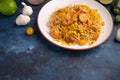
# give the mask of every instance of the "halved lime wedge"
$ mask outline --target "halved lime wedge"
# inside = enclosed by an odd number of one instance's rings
[[[107,4],[111,4],[113,0],[99,0],[101,3],[107,5]]]

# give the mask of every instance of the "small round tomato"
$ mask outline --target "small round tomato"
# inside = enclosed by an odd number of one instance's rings
[[[32,35],[34,33],[34,29],[32,27],[28,27],[26,30],[26,34],[28,35]]]
[[[79,41],[79,45],[82,46],[83,46],[87,43],[86,42],[84,39],[80,39]]]

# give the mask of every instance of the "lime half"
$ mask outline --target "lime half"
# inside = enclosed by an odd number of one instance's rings
[[[107,5],[107,4],[111,4],[113,0],[99,0],[101,3]]]

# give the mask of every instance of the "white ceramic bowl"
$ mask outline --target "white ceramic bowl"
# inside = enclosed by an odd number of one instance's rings
[[[98,46],[107,40],[111,34],[113,29],[113,20],[110,14],[106,8],[102,5],[96,1],[92,0],[52,0],[45,5],[43,7],[40,11],[38,15],[37,24],[38,22],[38,27],[43,36],[49,41],[58,46],[64,48],[72,50],[84,50],[93,48]],[[103,27],[101,35],[100,35],[98,40],[92,45],[91,46],[87,45],[83,46],[76,45],[70,46],[66,45],[62,45],[61,43],[54,40],[53,39],[49,34],[49,30],[47,24],[49,18],[51,14],[59,8],[65,7],[67,6],[74,5],[76,4],[80,4],[87,5],[94,9],[97,9],[102,17],[103,21],[105,22],[105,26]]]

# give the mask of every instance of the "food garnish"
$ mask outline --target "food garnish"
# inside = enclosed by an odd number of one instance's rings
[[[33,27],[28,27],[26,30],[26,34],[30,36],[31,35],[35,32],[34,31]]]
[[[27,15],[20,14],[16,19],[16,24],[19,25],[25,25],[29,23],[30,21],[30,17]]]
[[[17,5],[15,1],[13,0],[0,0],[0,13],[1,13],[6,16],[10,16],[16,13],[17,9]]]
[[[107,5],[107,4],[111,4],[113,0],[99,0],[101,3]]]
[[[31,6],[28,6],[23,2],[21,3],[24,7],[22,11],[22,14],[30,16],[31,14],[32,16],[33,11]]]
[[[30,20],[30,15],[32,15],[33,11],[31,7],[26,5],[23,1],[22,3],[21,3],[24,7],[22,11],[22,15],[21,13],[16,19],[16,24],[19,25],[26,25],[30,22],[31,18]]]

